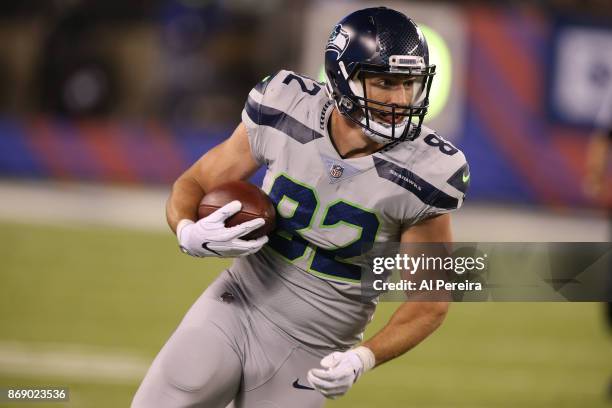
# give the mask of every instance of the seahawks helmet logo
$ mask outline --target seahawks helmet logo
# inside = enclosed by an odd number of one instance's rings
[[[350,42],[350,36],[348,32],[342,27],[342,24],[337,24],[334,28],[327,44],[326,51],[333,51],[337,53],[336,61],[340,59],[347,48]]]

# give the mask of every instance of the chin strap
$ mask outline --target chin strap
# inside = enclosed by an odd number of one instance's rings
[[[379,123],[373,119],[369,119],[369,127],[363,126],[364,134],[377,143],[386,144],[396,141],[400,140],[401,135],[403,135],[406,130],[406,127],[410,125],[410,122],[406,121],[401,125],[397,126],[393,130],[392,126],[387,127]],[[384,137],[376,133],[382,133],[388,137]],[[360,124],[364,125],[364,119],[362,119]],[[398,135],[397,137],[393,137],[392,134]]]

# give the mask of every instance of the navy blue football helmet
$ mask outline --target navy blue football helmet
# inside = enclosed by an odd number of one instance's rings
[[[435,65],[430,65],[428,46],[425,38],[418,26],[410,18],[399,12],[383,7],[377,7],[356,11],[343,18],[334,28],[327,43],[325,54],[326,91],[335,102],[339,112],[352,121],[364,128],[364,133],[380,144],[394,141],[412,140],[418,136],[429,105],[429,94],[435,70]],[[408,77],[413,80],[413,96],[410,105],[401,105],[369,99],[366,91],[365,80],[366,75],[382,75],[381,74]],[[379,116],[390,117],[389,121],[376,120]]]

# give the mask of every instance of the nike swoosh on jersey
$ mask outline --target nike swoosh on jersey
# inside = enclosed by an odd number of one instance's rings
[[[464,163],[447,181],[448,185],[449,184],[464,194],[466,194],[470,181],[471,175],[468,164]]]
[[[293,387],[299,389],[311,390],[315,390],[314,388],[307,386],[299,384],[299,378],[297,378],[293,383]]]

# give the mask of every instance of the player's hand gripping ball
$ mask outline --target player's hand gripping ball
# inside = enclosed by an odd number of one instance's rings
[[[190,220],[181,220],[177,227],[177,234],[181,250],[190,255],[200,257],[212,256],[223,257],[235,257],[248,255],[257,252],[268,240],[267,235],[275,228],[275,210],[271,201],[264,192],[255,186],[246,182],[238,181],[224,184],[217,187],[208,192],[202,200],[198,209],[199,220],[195,223]]]
[[[263,190],[252,184],[245,181],[233,181],[221,185],[213,189],[204,196],[199,206],[198,213],[198,217],[201,219],[211,214],[218,209],[235,200],[239,201],[242,205],[241,210],[225,220],[225,227],[232,227],[259,218],[264,218],[265,224],[257,229],[242,237],[242,239],[249,240],[255,239],[269,234],[275,227],[275,220],[276,212],[273,203]]]

